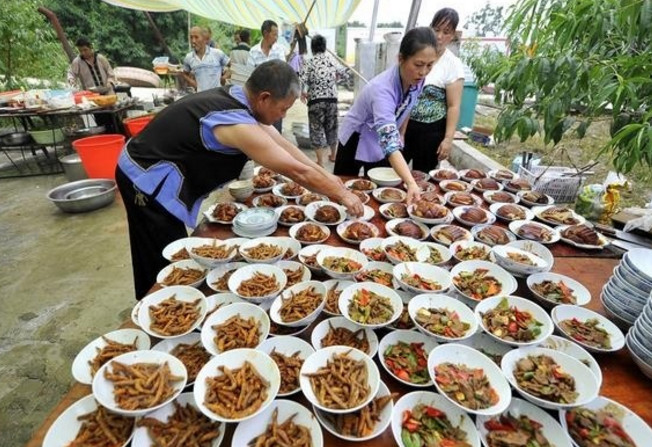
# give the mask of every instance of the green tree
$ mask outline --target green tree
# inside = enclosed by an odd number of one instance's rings
[[[472,28],[478,37],[499,36],[503,30],[504,23],[503,10],[503,6],[495,7],[490,6],[492,5],[488,1],[481,9],[473,13],[463,27],[466,29]]]
[[[36,0],[4,0],[1,13],[0,26],[0,77],[0,86],[4,84],[4,88],[11,89],[23,85],[24,78],[30,77],[48,80],[62,80],[67,64],[66,58],[47,21],[37,10],[40,2]]]
[[[630,172],[638,163],[652,168],[652,0],[524,0],[515,6],[506,22],[511,51],[509,55],[488,51],[469,60],[480,85],[495,84],[496,101],[504,103],[495,135],[499,141],[508,139],[517,134],[523,141],[540,132],[546,143],[557,144],[566,132],[573,131],[582,138],[593,118],[608,114],[612,119],[612,138],[602,151],[611,151],[614,166],[621,172]]]

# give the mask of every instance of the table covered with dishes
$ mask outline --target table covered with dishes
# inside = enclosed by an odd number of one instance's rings
[[[353,219],[342,206],[262,168],[258,170],[251,184],[229,190],[240,202],[214,203],[192,236],[172,243],[161,253],[171,264],[161,271],[150,294],[138,303],[123,328],[91,341],[75,358],[71,371],[77,382],[27,445],[64,446],[77,438],[108,436],[137,447],[170,441],[179,430],[207,445],[321,445],[480,446],[645,446],[652,434],[652,303],[652,250],[634,249],[624,254],[609,247],[609,241],[569,207],[555,204],[509,171],[443,170],[415,174],[423,191],[420,201],[406,207],[406,193],[391,169],[370,170],[369,179],[347,179],[345,184],[365,201],[365,215]]]

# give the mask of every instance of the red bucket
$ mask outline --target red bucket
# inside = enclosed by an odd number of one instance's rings
[[[134,137],[139,134],[154,117],[154,115],[146,115],[144,116],[129,118],[123,120],[127,134],[131,137]]]
[[[119,155],[125,143],[125,136],[118,134],[106,134],[79,139],[72,142],[73,148],[78,152],[85,170],[89,178],[105,178],[114,179],[116,166],[118,161]]]

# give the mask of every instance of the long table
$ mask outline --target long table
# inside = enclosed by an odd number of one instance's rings
[[[641,373],[630,357],[625,348],[615,353],[599,355],[595,358],[601,367],[603,378],[600,394],[617,401],[631,409],[652,426],[652,382]],[[575,278],[587,287],[593,299],[586,307],[605,315],[599,299],[601,289],[608,280],[618,262],[617,251],[587,252],[558,242],[550,248],[555,257],[555,263],[551,271]],[[91,393],[90,386],[76,383],[51,412],[28,443],[26,447],[39,447],[49,427],[64,410],[82,397]],[[356,443],[343,441],[323,429],[324,445],[329,447],[355,445],[363,447],[396,445],[389,427],[381,436],[369,441]],[[222,239],[235,237],[229,226],[204,221],[196,229],[192,235]],[[403,394],[416,390],[400,383],[379,366],[381,378],[393,392]],[[386,235],[383,218],[377,213],[371,221],[381,230],[381,236]],[[326,243],[333,246],[350,246],[333,233]],[[231,437],[236,424],[228,424],[223,446],[231,446]],[[524,280],[520,279],[517,294],[524,297],[531,297]],[[325,317],[320,317],[305,331],[299,337],[310,342],[309,337],[313,327]],[[290,398],[308,407],[311,407],[300,392]],[[287,228],[279,226],[275,236],[287,236]],[[378,207],[373,198],[369,204],[376,212]],[[136,327],[129,320],[122,327]],[[204,291],[208,294],[214,293],[204,285]],[[386,332],[381,330],[377,332],[380,339]],[[152,290],[158,289],[157,285]],[[434,385],[431,390],[435,391]]]

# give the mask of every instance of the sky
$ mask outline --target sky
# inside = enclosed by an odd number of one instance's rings
[[[417,21],[417,26],[428,26],[436,11],[444,7],[450,7],[456,9],[460,17],[460,22],[458,26],[458,30],[467,31],[462,28],[470,16],[476,11],[482,8],[487,2],[487,0],[458,0],[454,1],[446,0],[422,0],[419,15]],[[410,0],[379,0],[378,23],[385,23],[395,21],[399,21],[404,25],[406,25],[412,1]],[[360,4],[350,19],[350,21],[356,20],[370,26],[373,10],[374,0],[361,0]],[[500,6],[508,6],[516,2],[514,0],[490,0],[489,2],[493,7]]]

